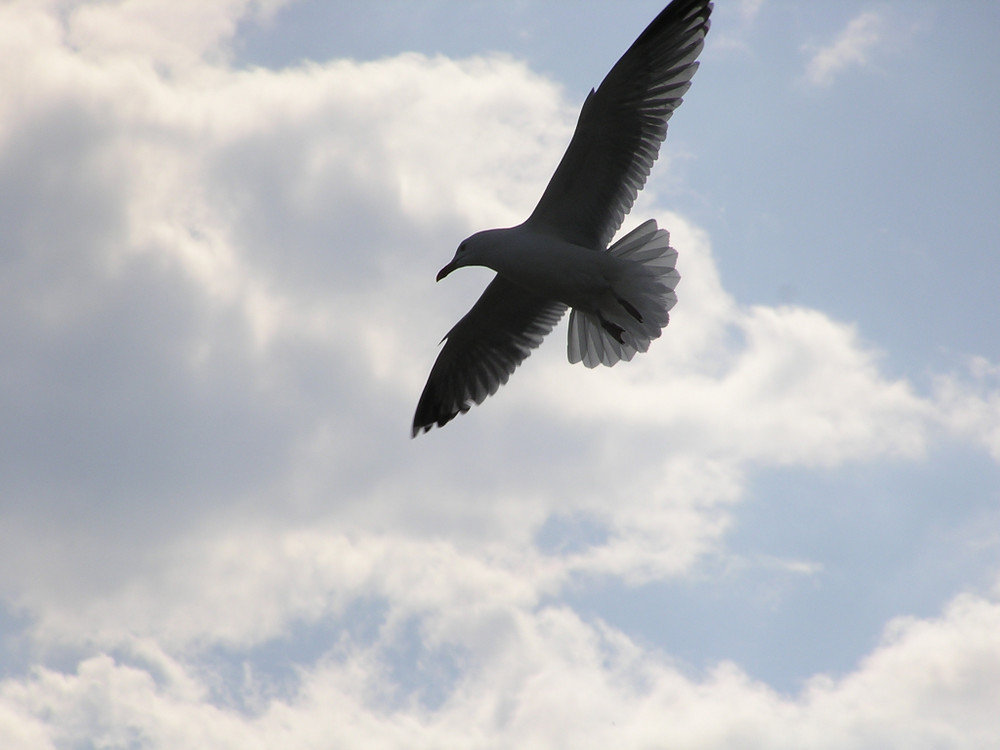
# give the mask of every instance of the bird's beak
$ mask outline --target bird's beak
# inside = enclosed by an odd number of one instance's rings
[[[450,262],[439,271],[436,277],[436,281],[440,281],[452,272],[457,267],[454,260]]]

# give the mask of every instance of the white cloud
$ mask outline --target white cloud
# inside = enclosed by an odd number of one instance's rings
[[[940,405],[942,421],[954,434],[981,443],[996,461],[1000,461],[1000,366],[982,357],[972,357],[969,362],[969,376],[955,374],[938,376],[936,380],[936,399]]]
[[[123,2],[81,3],[65,2],[64,19],[67,41],[85,56],[109,61],[114,58],[135,62],[139,60],[169,67],[175,73],[201,64],[206,54],[224,60],[222,53],[237,30],[237,23],[242,19],[266,20],[290,0],[181,0],[168,4],[155,0],[127,0]]]
[[[958,596],[938,619],[903,618],[888,625],[883,642],[855,671],[839,679],[818,676],[797,696],[781,696],[725,662],[699,679],[683,675],[663,656],[649,653],[619,633],[560,607],[490,609],[491,591],[476,588],[466,607],[443,609],[431,618],[448,624],[426,633],[420,651],[407,657],[418,673],[407,678],[385,661],[389,651],[407,647],[399,630],[383,629],[375,643],[352,642],[349,637],[299,673],[296,687],[282,697],[260,696],[253,666],[245,661],[241,678],[229,687],[242,702],[213,693],[202,668],[147,647],[88,657],[67,673],[48,668],[0,684],[0,700],[11,738],[34,742],[46,735],[54,746],[85,739],[118,747],[139,739],[148,746],[305,747],[317,742],[380,747],[493,746],[583,747],[678,745],[693,747],[858,748],[877,746],[992,748],[1000,737],[995,720],[995,694],[1000,685],[1000,650],[995,635],[1000,624],[1000,604],[988,597]],[[427,697],[419,681],[437,669],[460,671],[441,696]],[[457,640],[472,649],[455,649]]]
[[[0,275],[0,346],[0,592],[27,660],[0,676],[0,733],[4,747],[55,747],[87,741],[114,746],[306,747],[319,742],[369,747],[628,745],[859,747],[913,717],[912,747],[959,730],[987,747],[989,708],[979,698],[996,688],[995,653],[982,635],[998,615],[992,598],[959,597],[940,619],[899,621],[887,642],[846,679],[814,681],[800,697],[782,696],[725,663],[702,676],[685,675],[661,650],[575,612],[560,599],[566,588],[603,576],[631,584],[687,575],[708,554],[724,554],[733,514],[758,466],[831,467],[892,457],[915,461],[931,449],[936,425],[995,451],[992,380],[947,378],[930,397],[882,371],[878,354],[854,329],[813,309],[743,307],[724,290],[706,232],[649,204],[681,250],[681,303],[664,338],[629,365],[596,372],[568,366],[560,329],[495,398],[445,429],[410,443],[406,424],[439,337],[477,294],[485,277],[467,273],[435,288],[432,274],[467,230],[522,218],[559,156],[576,116],[554,86],[511,59],[453,60],[407,55],[366,64],[338,61],[275,72],[226,68],[224,51],[241,15],[263,4],[191,4],[174,16],[155,2],[73,6],[61,15],[21,2],[0,9],[0,180],[4,274]],[[914,682],[904,667],[930,641],[954,669]],[[959,717],[956,695],[975,698]],[[896,685],[895,702],[872,702]]]
[[[1000,621],[1000,606],[995,600],[963,594],[950,603],[940,618],[929,620],[907,617],[890,622],[879,647],[863,662],[857,672],[839,681],[816,677],[806,692],[809,708],[841,725],[826,741],[835,748],[841,738],[860,746],[957,747],[988,747],[1000,740],[1000,726],[987,719],[991,693],[997,689],[1000,678],[1000,654],[995,637]]]
[[[864,66],[868,64],[870,50],[883,39],[883,19],[879,13],[866,10],[850,21],[845,28],[832,43],[813,51],[806,67],[805,80],[812,85],[823,86],[831,84],[836,76],[844,70],[854,66]]]

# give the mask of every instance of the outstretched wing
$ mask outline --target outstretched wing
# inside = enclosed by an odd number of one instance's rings
[[[490,284],[473,307],[446,335],[446,343],[435,362],[417,406],[412,429],[413,436],[436,425],[443,426],[457,415],[482,402],[508,380],[510,375],[561,319],[566,309],[564,304],[533,295],[498,275]]]
[[[586,247],[605,250],[646,181],[667,132],[667,122],[690,85],[708,29],[712,3],[707,0],[674,0],[644,31],[610,71],[596,91],[592,90],[583,106],[573,138],[540,201],[526,223]]]

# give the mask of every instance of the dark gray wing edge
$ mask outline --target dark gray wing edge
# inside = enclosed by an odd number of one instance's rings
[[[473,404],[480,404],[507,382],[509,376],[554,327],[565,313],[566,305],[534,295],[498,275],[488,286],[474,306],[446,335],[445,344],[434,364],[417,405],[412,427],[412,438],[436,426],[443,426],[460,414],[468,411]]]

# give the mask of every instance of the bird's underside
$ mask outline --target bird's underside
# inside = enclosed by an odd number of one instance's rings
[[[439,275],[439,279],[461,265],[487,265],[499,272],[469,312],[449,331],[416,408],[412,435],[445,424],[494,393],[560,320],[571,302],[567,352],[571,362],[582,361],[586,366],[611,365],[646,350],[668,322],[679,275],[674,267],[677,255],[665,231],[649,220],[608,247],[647,178],[667,132],[667,122],[690,85],[709,25],[712,3],[707,0],[673,0],[641,34],[585,102],[567,150],[531,216],[519,227],[477,233],[461,244],[452,262]],[[592,291],[573,293],[572,280],[580,268],[594,266],[592,253],[607,253],[601,267],[613,268]],[[539,240],[544,237],[579,249],[577,256],[558,256],[568,278],[560,284],[552,283],[553,257]]]

